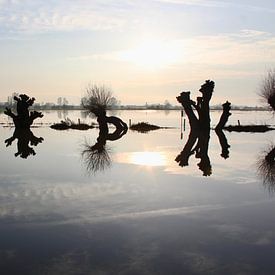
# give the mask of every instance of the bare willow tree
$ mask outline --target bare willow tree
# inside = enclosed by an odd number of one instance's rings
[[[33,104],[35,100],[35,98],[30,98],[28,95],[24,94],[20,94],[19,97],[15,96],[14,97],[14,101],[18,102],[17,103],[17,107],[16,108],[17,114],[13,113],[11,109],[7,107],[3,114],[5,114],[13,119],[14,124],[16,128],[25,129],[29,129],[33,123],[34,120],[38,118],[42,118],[43,116],[42,112],[32,111],[30,113],[29,109]]]
[[[187,166],[190,156],[194,154],[196,158],[200,159],[200,162],[197,164],[200,170],[203,171],[203,176],[210,176],[212,173],[212,168],[209,156],[208,155],[208,151],[210,136],[210,124],[211,120],[210,115],[210,100],[211,100],[215,85],[214,81],[206,80],[199,90],[201,96],[197,98],[196,102],[190,98],[190,91],[181,92],[181,93],[177,98],[178,102],[181,103],[189,121],[190,127],[190,131],[188,139],[183,149],[175,159],[179,164],[181,166]],[[220,118],[220,120],[215,129],[219,139],[222,149],[221,157],[228,158],[229,152],[228,148],[230,147],[227,142],[226,138],[222,131],[231,113],[230,114],[231,103],[227,101],[223,105],[223,112]]]
[[[103,85],[99,86],[95,84],[88,84],[85,90],[87,94],[82,98],[81,103],[82,107],[89,113],[94,115],[97,119],[101,133],[101,135],[107,135],[109,131],[107,123],[112,123],[117,129],[124,130],[128,130],[127,124],[123,122],[120,118],[113,116],[107,116],[106,109],[112,109],[116,104],[117,106],[117,101],[113,94],[111,89]]]
[[[269,70],[267,74],[262,81],[259,93],[260,97],[266,102],[267,102],[270,107],[271,107],[274,112],[275,110],[275,69],[271,70]]]
[[[106,115],[106,111],[107,109],[111,109],[113,106],[117,104],[117,101],[113,95],[112,89],[104,85],[98,85],[89,83],[86,87],[85,90],[85,95],[81,100],[81,104],[84,109],[90,113],[95,115],[97,117],[104,115],[105,116]]]

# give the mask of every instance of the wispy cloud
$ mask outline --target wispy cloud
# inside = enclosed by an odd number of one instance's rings
[[[16,0],[9,1],[1,0],[0,5],[0,18],[1,28],[7,29],[11,31],[26,31],[30,32],[60,30],[90,29],[95,30],[107,30],[115,28],[120,28],[125,22],[123,15],[131,5],[126,0],[124,5],[119,5],[112,1],[55,1],[57,2],[49,1],[14,1]]]
[[[225,7],[226,5],[226,3],[224,2],[215,1],[195,0],[156,0],[154,1],[164,3],[171,4],[188,5],[194,6],[211,7]]]
[[[139,23],[145,20],[145,22],[154,21],[155,15],[159,21],[161,19],[160,15],[168,16],[166,15],[172,11],[167,11],[166,5],[173,5],[202,7],[219,8],[225,9],[230,8],[244,9],[250,11],[270,12],[275,13],[275,7],[264,4],[257,6],[253,5],[241,4],[234,1],[196,0],[156,0],[140,1],[136,2],[127,0],[118,1],[110,0],[98,0],[90,1],[86,0],[72,1],[67,1],[63,0],[57,1],[45,1],[39,0],[35,1],[27,0],[23,1],[13,0],[0,0],[0,31],[17,32],[34,32],[57,31],[86,30],[120,30]],[[144,18],[147,13],[147,18]]]
[[[165,45],[159,51],[159,55],[162,56],[172,52],[178,55],[174,58],[170,58],[170,65],[177,64],[195,64],[218,65],[230,65],[261,62],[275,62],[275,37],[268,33],[256,30],[249,30],[245,29],[237,33],[233,33],[220,35],[196,36],[191,38],[166,41],[159,41],[155,44],[161,44]],[[97,60],[108,60],[124,62],[134,62],[138,58],[142,58],[138,46],[137,48],[121,50],[121,51],[108,52],[101,54],[95,54],[70,57],[69,60],[88,60],[92,59]],[[142,52],[146,58],[150,58],[150,55],[146,53],[146,48]],[[124,58],[133,56],[136,53],[137,54],[136,58]]]
[[[261,12],[268,12],[275,13],[275,8],[267,5],[268,4],[261,1],[259,5],[247,4],[241,3],[237,1],[225,1],[205,0],[155,0],[156,2],[170,4],[182,5],[197,6],[203,7],[222,8],[241,8],[243,9]]]

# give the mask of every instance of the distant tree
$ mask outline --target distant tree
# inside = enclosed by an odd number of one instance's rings
[[[63,106],[69,105],[68,104],[69,102],[68,101],[64,96],[63,101]]]
[[[57,105],[60,106],[62,105],[62,97],[58,97],[57,101]]]
[[[58,97],[57,100],[57,105],[60,106],[64,106],[68,105],[69,102],[68,101],[65,97]]]
[[[172,106],[168,100],[165,100],[164,103],[164,108],[166,109],[170,109]]]
[[[15,98],[19,96],[19,93],[14,92],[11,96],[8,96],[7,101],[8,106],[10,106],[10,107],[15,105],[16,103],[16,102]]]
[[[12,106],[13,102],[13,97],[12,96],[8,96],[7,100],[7,104],[10,106]]]
[[[275,69],[271,70],[269,70],[267,74],[263,80],[261,84],[259,95],[261,96],[263,100],[267,102],[270,107],[275,111]]]

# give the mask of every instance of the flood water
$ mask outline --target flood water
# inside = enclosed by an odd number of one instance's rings
[[[115,141],[107,141],[105,156],[96,172],[83,151],[86,145],[94,145],[98,136],[98,129],[83,131],[73,130],[59,131],[49,128],[49,124],[68,117],[76,122],[79,117],[82,121],[91,122],[92,118],[87,118],[79,111],[57,112],[57,111],[44,112],[44,118],[36,121],[43,123],[32,129],[34,136],[44,138],[36,146],[28,144],[35,152],[26,158],[15,156],[20,146],[16,140],[6,148],[5,140],[13,136],[14,128],[1,126],[0,131],[1,164],[0,169],[0,274],[195,274],[275,274],[275,201],[273,184],[259,170],[259,163],[272,147],[275,136],[275,132],[259,133],[246,133],[224,132],[229,146],[229,158],[221,157],[221,147],[215,131],[211,131],[208,154],[212,166],[208,176],[204,176],[198,165],[199,160],[195,154],[191,155],[187,166],[181,167],[175,160],[183,149],[189,134],[188,121],[181,140],[180,111],[119,111],[114,114],[127,122],[131,119],[132,123],[143,121],[170,128],[157,130],[145,134],[128,130],[127,134]],[[228,124],[254,124],[275,124],[275,119],[270,112],[246,112],[234,111]],[[217,123],[221,112],[215,111],[211,113],[213,127]],[[0,123],[12,122],[4,115],[0,114]]]

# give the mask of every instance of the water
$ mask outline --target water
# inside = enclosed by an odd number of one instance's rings
[[[111,162],[99,171],[89,171],[82,153],[86,143],[93,146],[98,135],[98,130],[79,131],[75,130],[61,131],[52,130],[47,125],[68,117],[73,120],[92,121],[78,111],[60,112],[52,111],[44,114],[41,127],[32,129],[33,135],[45,139],[36,146],[32,146],[36,154],[25,159],[13,156],[17,151],[17,140],[6,148],[4,141],[13,135],[14,128],[1,127],[0,136],[1,159],[0,174],[0,274],[274,274],[275,268],[273,257],[275,250],[274,216],[275,202],[271,187],[258,172],[258,163],[270,148],[274,138],[273,131],[265,133],[225,133],[229,145],[229,158],[225,159],[220,156],[221,150],[215,131],[211,131],[208,154],[212,169],[212,176],[205,177],[197,165],[200,160],[191,155],[188,166],[180,167],[175,160],[182,150],[188,138],[189,129],[188,124],[181,140],[179,111],[120,111],[115,114],[127,122],[130,118],[133,123],[143,121],[172,128],[159,130],[144,134],[130,131],[119,140],[106,142]],[[269,112],[233,112],[229,124],[259,123],[274,124],[274,119]],[[212,112],[212,127],[218,122],[220,112]],[[5,116],[0,114],[0,122],[9,122]]]

